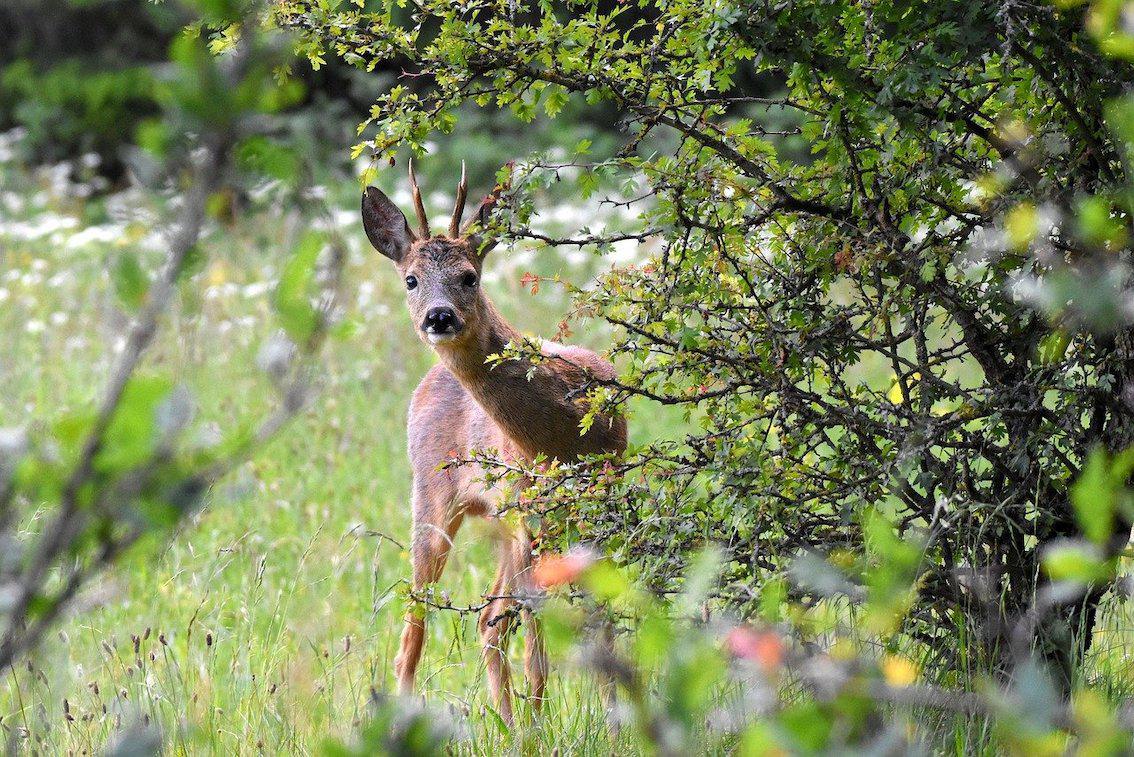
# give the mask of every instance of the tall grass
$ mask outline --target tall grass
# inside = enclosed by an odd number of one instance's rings
[[[0,685],[0,721],[21,743],[49,752],[95,753],[133,723],[155,724],[176,752],[312,752],[326,736],[348,738],[365,716],[371,692],[388,689],[401,622],[410,517],[404,423],[409,395],[434,358],[409,327],[398,276],[366,243],[355,218],[356,186],[348,176],[327,182],[335,222],[351,243],[346,330],[328,348],[320,397],[291,428],[212,492],[208,504],[169,544],[147,544],[83,600],[41,651]],[[90,403],[104,379],[126,317],[117,304],[110,272],[120,251],[129,250],[156,265],[162,246],[154,231],[166,208],[163,199],[134,190],[90,201],[80,175],[63,167],[31,171],[0,161],[0,336],[0,427],[51,422]],[[194,395],[204,437],[264,408],[272,393],[271,380],[256,368],[258,352],[273,333],[271,287],[289,244],[313,221],[279,209],[255,196],[234,224],[213,223],[203,243],[209,260],[187,285],[149,364],[176,375]],[[485,713],[487,701],[474,618],[439,612],[431,618],[426,656],[418,675],[423,693],[467,722],[470,737],[460,749],[489,754],[505,749],[603,751],[613,748],[600,701],[588,681],[569,674],[553,678],[546,718],[508,736]],[[599,263],[585,256],[571,260],[498,251],[484,279],[496,303],[525,331],[552,335],[567,305],[561,290],[546,285],[536,297],[519,282],[523,272],[559,273],[583,285]],[[492,582],[494,561],[487,524],[472,521],[460,533],[442,584],[456,603],[475,603]],[[602,348],[604,331],[584,323],[572,340]],[[670,421],[652,414],[637,422],[638,435],[662,433]]]
[[[410,518],[404,422],[410,392],[434,359],[409,326],[398,276],[366,245],[355,217],[356,188],[349,176],[327,181],[332,220],[350,241],[346,330],[328,346],[320,398],[292,427],[212,492],[206,507],[168,543],[147,544],[89,594],[38,654],[0,683],[0,722],[5,740],[47,753],[94,754],[135,724],[157,726],[174,753],[308,753],[328,738],[349,739],[365,717],[372,692],[388,691],[401,622]],[[125,324],[109,274],[120,251],[129,249],[155,265],[162,246],[154,231],[167,208],[163,198],[132,190],[92,200],[80,170],[60,167],[30,171],[15,165],[0,143],[0,428],[36,422],[48,430],[53,420],[89,405],[101,385]],[[296,235],[315,221],[278,209],[267,191],[231,224],[213,223],[203,243],[209,260],[188,283],[149,364],[179,376],[196,399],[204,437],[266,407],[272,382],[256,368],[258,352],[274,333],[270,292],[279,266]],[[461,753],[637,753],[642,748],[629,731],[613,732],[593,680],[562,667],[553,674],[544,716],[534,720],[521,701],[518,729],[507,734],[490,712],[474,616],[435,612],[418,681],[426,699],[449,710],[466,737],[455,748]],[[503,248],[489,262],[485,286],[508,317],[524,331],[552,335],[568,305],[561,289],[544,285],[535,296],[520,281],[527,270],[584,284],[604,261]],[[1114,700],[1130,694],[1132,614],[1117,602],[1106,608],[1083,676]],[[491,584],[494,568],[490,525],[473,520],[460,532],[441,585],[456,605],[475,604]],[[968,754],[995,748],[989,720],[934,715],[922,723],[935,751]],[[680,435],[683,421],[669,413],[631,408],[633,440]],[[571,340],[601,349],[607,337],[601,326],[577,323]],[[561,217],[584,212],[569,206],[551,209]],[[947,685],[969,684],[963,667]]]

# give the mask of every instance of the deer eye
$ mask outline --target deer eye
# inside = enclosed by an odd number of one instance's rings
[[[405,278],[405,283],[408,290],[412,290],[416,288],[418,284],[418,279],[414,276],[410,275]]]
[[[472,273],[467,273],[462,277],[462,282],[463,286],[470,288],[477,286],[478,280],[476,274]]]

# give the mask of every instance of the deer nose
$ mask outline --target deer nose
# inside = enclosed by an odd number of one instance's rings
[[[456,315],[452,308],[448,307],[434,307],[427,311],[422,330],[428,333],[442,334],[455,332],[457,323]]]

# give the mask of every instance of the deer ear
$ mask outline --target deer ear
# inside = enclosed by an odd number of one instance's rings
[[[496,244],[496,237],[488,230],[491,220],[492,212],[499,198],[495,193],[485,197],[472,216],[466,223],[462,232],[472,249],[479,259],[483,260]]]
[[[381,190],[370,185],[362,194],[361,213],[364,229],[369,240],[376,250],[397,263],[402,260],[415,238],[407,223],[405,216]]]

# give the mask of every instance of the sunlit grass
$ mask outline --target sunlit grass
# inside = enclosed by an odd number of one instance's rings
[[[47,753],[98,753],[134,722],[157,723],[174,753],[309,753],[327,738],[349,739],[367,715],[372,693],[392,690],[392,664],[401,627],[410,517],[404,423],[410,392],[434,360],[415,336],[403,311],[401,284],[386,260],[369,250],[354,219],[355,188],[349,176],[328,182],[333,222],[352,250],[343,302],[347,328],[327,346],[317,400],[286,431],[214,489],[206,507],[169,542],[148,544],[86,594],[37,655],[0,684],[0,723],[26,744]],[[155,221],[167,210],[161,198],[137,192],[88,201],[58,170],[33,174],[0,162],[0,396],[0,427],[31,424],[48,431],[55,420],[91,405],[105,380],[129,318],[116,299],[110,271],[122,250],[156,266],[163,250]],[[203,443],[269,411],[277,399],[270,378],[257,368],[257,354],[275,331],[271,303],[273,282],[291,244],[313,221],[255,199],[234,225],[213,224],[203,243],[209,261],[188,281],[146,366],[176,376],[195,396],[198,420],[185,443]],[[521,697],[517,729],[507,734],[490,712],[474,615],[434,612],[419,676],[420,690],[430,702],[448,710],[467,736],[455,749],[462,753],[637,753],[642,747],[631,732],[614,734],[593,680],[560,663],[551,679],[544,715],[534,720]],[[551,335],[568,306],[561,289],[544,285],[536,296],[520,280],[526,270],[585,284],[606,261],[521,250],[499,250],[490,263],[485,285],[507,316],[525,332]],[[1082,676],[1113,701],[1129,696],[1131,612],[1125,604],[1107,603]],[[441,585],[456,605],[476,604],[492,582],[494,562],[489,525],[474,520],[462,528]],[[932,714],[920,723],[936,751],[966,754],[994,749],[991,720]],[[677,413],[632,407],[633,441],[680,436],[684,426]],[[925,674],[932,670],[933,649],[901,639],[894,647]],[[601,350],[609,335],[596,323],[575,324],[573,340]],[[863,376],[883,392],[889,377],[886,368],[863,366]],[[517,689],[524,691],[517,642],[513,670]],[[963,668],[942,685],[971,686]],[[965,639],[958,637],[956,654],[966,659]]]
[[[167,544],[147,544],[91,591],[36,656],[0,685],[0,722],[46,752],[98,753],[123,729],[138,721],[157,723],[176,752],[311,752],[327,737],[349,738],[365,716],[371,692],[392,689],[392,661],[401,627],[410,517],[404,423],[410,392],[434,359],[413,334],[403,311],[401,287],[387,261],[372,252],[353,222],[354,187],[348,177],[333,192],[334,219],[352,248],[344,315],[351,327],[327,347],[319,395],[308,412],[211,492],[207,506]],[[29,173],[0,164],[0,199],[18,207],[0,227],[0,393],[0,427],[34,423],[47,430],[54,420],[90,405],[105,380],[129,315],[117,303],[110,273],[119,251],[136,252],[147,265],[160,261],[161,239],[151,232],[165,207],[142,193],[87,202],[58,172]],[[163,327],[168,337],[148,357],[148,367],[175,375],[194,395],[199,419],[189,437],[222,434],[267,412],[276,400],[270,379],[255,367],[257,352],[274,331],[270,304],[273,279],[296,235],[312,222],[256,203],[233,227],[215,223],[202,243],[210,259],[184,287],[183,296]],[[590,681],[571,672],[553,676],[545,716],[506,735],[485,712],[487,697],[474,616],[435,613],[419,678],[425,696],[466,722],[471,736],[459,749],[486,755],[505,750],[611,751],[605,711]],[[499,253],[486,286],[505,312],[525,332],[552,334],[568,303],[552,286],[533,296],[518,280],[528,266],[584,284],[599,262]],[[475,604],[491,584],[494,565],[489,529],[474,521],[462,530],[442,584],[457,604]],[[655,413],[634,421],[639,441],[671,428],[670,420]],[[595,325],[582,324],[572,339],[601,349],[606,335]]]

